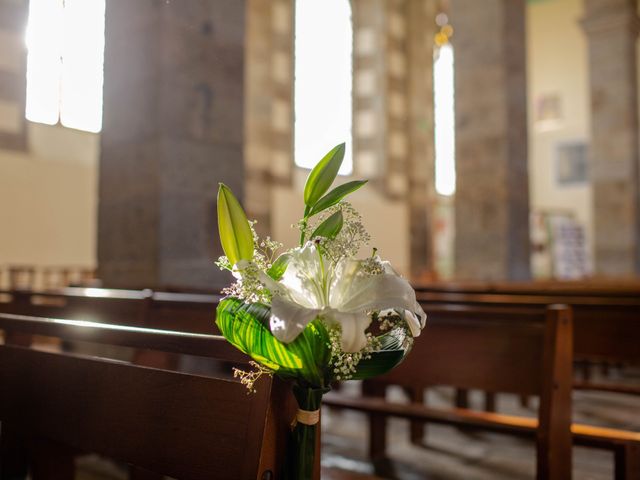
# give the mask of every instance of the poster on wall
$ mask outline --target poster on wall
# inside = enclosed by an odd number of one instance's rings
[[[553,277],[559,279],[581,279],[591,274],[591,268],[588,256],[585,231],[583,226],[570,216],[558,215],[551,215],[549,219],[550,230],[552,245],[553,269]]]
[[[532,262],[532,271],[534,278],[541,279],[553,278],[563,280],[572,280],[581,279],[591,275],[592,269],[587,242],[585,227],[569,213],[561,212],[538,212],[533,213],[531,218]]]

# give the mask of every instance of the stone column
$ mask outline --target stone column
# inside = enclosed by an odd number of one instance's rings
[[[28,14],[28,2],[24,0],[13,1],[7,0],[0,0],[0,149],[23,150],[27,149],[27,141],[25,111],[26,87],[26,50],[24,44],[24,39]]]
[[[591,176],[594,204],[594,244],[596,273],[610,275],[628,275],[640,273],[640,205],[639,194],[638,149],[639,135],[637,81],[637,58],[636,43],[639,25],[636,0],[584,0],[585,16],[582,23],[588,39],[589,51],[589,69],[591,104],[591,141],[590,148]]]
[[[408,92],[409,97],[408,116],[408,186],[409,192],[411,277],[416,282],[425,281],[434,273],[433,232],[432,222],[436,200],[434,174],[434,108],[433,85],[433,56],[434,36],[436,29],[437,2],[433,0],[408,0],[406,15],[407,20]]]
[[[433,199],[433,88],[432,84],[434,19],[436,7],[436,0],[353,0],[354,41],[354,99],[354,175],[368,178],[370,183],[391,199],[404,201],[408,205],[410,232],[409,246],[412,278],[418,280],[432,270],[431,245],[431,230],[429,221],[430,203]]]
[[[99,275],[108,287],[189,288],[213,289],[229,281],[212,262],[222,253],[217,237],[216,196],[218,182],[226,182],[241,199],[243,195],[243,126],[245,15],[244,2],[221,0],[187,0],[176,2],[142,0],[133,2],[107,1],[103,132],[100,164],[98,253]]]
[[[455,30],[452,42],[455,50],[455,68],[456,158],[457,183],[455,198],[455,263],[456,277],[466,279],[526,279],[530,277],[527,147],[525,16],[525,0],[451,0],[450,14]]]

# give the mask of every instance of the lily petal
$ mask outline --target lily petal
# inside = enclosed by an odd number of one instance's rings
[[[270,329],[274,336],[283,343],[290,343],[303,331],[305,327],[319,315],[321,311],[320,309],[312,309],[304,307],[279,295],[274,295],[272,299],[270,321]]]
[[[291,251],[291,259],[287,268],[279,284],[285,288],[288,295],[293,301],[302,306],[315,309],[323,307],[323,294],[321,282],[322,276],[322,269],[319,259],[319,253],[317,248],[312,242],[308,242],[303,248],[297,248]]]
[[[358,352],[366,346],[367,342],[365,331],[369,326],[371,322],[371,318],[366,314],[362,312],[356,312],[352,313],[342,312],[331,309],[327,309],[324,313],[325,322],[329,324],[336,323],[340,324],[341,328],[341,347],[344,352],[351,353]]]
[[[330,307],[349,312],[359,311],[380,310],[388,308],[398,308],[413,311],[416,305],[415,292],[411,286],[404,278],[391,274],[382,274],[369,276],[356,273],[352,274],[352,265],[346,265],[342,271],[336,270],[335,281],[330,290]]]
[[[413,337],[419,336],[421,332],[421,323],[417,316],[412,312],[408,310],[404,310],[404,317],[405,321],[409,327],[410,330]]]

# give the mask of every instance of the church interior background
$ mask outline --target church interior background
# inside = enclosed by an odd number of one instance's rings
[[[332,146],[346,141],[346,157],[337,182],[368,178],[368,186],[351,196],[380,254],[417,287],[448,281],[482,282],[610,279],[633,282],[640,272],[640,127],[638,119],[638,0],[0,0],[0,303],[3,290],[56,288],[69,285],[182,292],[214,293],[231,281],[213,262],[223,253],[217,237],[216,195],[220,181],[236,192],[259,234],[297,244],[295,224],[302,212],[302,190],[309,170]],[[485,435],[475,447],[463,430],[428,425],[436,446],[428,451],[409,445],[403,423],[392,424],[393,454],[408,465],[404,478],[421,478],[425,466],[446,478],[503,479],[530,478],[534,468],[533,446]],[[326,416],[323,465],[358,469],[366,460],[354,445],[365,443],[361,417]],[[603,393],[578,394],[574,403],[576,418],[637,429],[637,396],[614,402]],[[613,453],[577,449],[578,478],[612,478]],[[455,394],[429,390],[430,403],[451,405]],[[514,396],[501,404],[510,414],[525,409]],[[636,389],[640,378],[636,368],[626,378]]]
[[[225,281],[212,262],[221,253],[215,237],[214,199],[217,183],[223,180],[237,189],[260,232],[295,241],[292,225],[301,207],[295,203],[309,166],[333,145],[346,140],[349,149],[342,179],[368,177],[371,188],[352,199],[367,220],[376,246],[404,274],[419,282],[440,279],[584,278],[595,275],[631,276],[638,271],[637,209],[636,14],[629,1],[566,0],[490,2],[418,0],[336,0],[322,3],[286,0],[235,2],[146,2],[2,1],[0,32],[0,218],[5,227],[0,238],[0,263],[5,284],[12,268],[95,270],[105,286],[158,286],[212,290]]]

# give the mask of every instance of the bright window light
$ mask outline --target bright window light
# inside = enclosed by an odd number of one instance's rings
[[[26,118],[32,121],[52,125],[60,122],[67,127],[99,133],[102,126],[102,101],[104,42],[105,0],[30,0],[26,41],[28,50]]]
[[[296,0],[295,37],[295,164],[304,168],[311,168],[332,148],[339,143],[346,142],[345,158],[339,173],[350,174],[353,168],[351,142],[352,144],[352,46],[353,38],[350,0]]]
[[[455,193],[456,176],[455,165],[455,125],[454,102],[454,53],[451,44],[445,44],[435,51],[434,71],[435,149],[435,177],[436,191],[442,195],[451,195]]]

